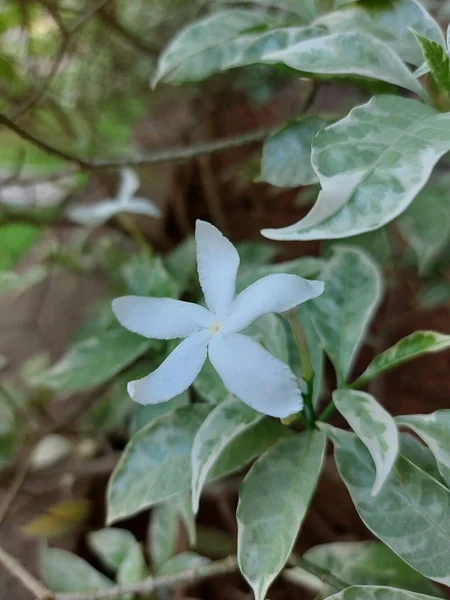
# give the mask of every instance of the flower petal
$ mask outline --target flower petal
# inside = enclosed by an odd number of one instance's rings
[[[214,316],[205,308],[196,304],[168,298],[162,298],[131,296],[123,296],[112,301],[112,307],[115,315],[119,322],[127,329],[148,338],[163,339],[173,339],[186,337],[202,329],[208,328],[214,320]]]
[[[149,216],[154,217],[161,217],[161,212],[158,206],[150,200],[145,198],[137,197],[133,197],[125,203],[121,205],[121,212],[140,214]]]
[[[79,224],[89,226],[98,226],[106,222],[118,212],[118,208],[116,200],[107,199],[96,203],[76,205],[68,208],[67,215],[71,220]]]
[[[261,279],[249,286],[239,294],[231,305],[229,316],[223,324],[222,333],[234,333],[242,330],[249,326],[254,320],[267,313],[281,313],[291,309],[306,301],[321,295],[324,288],[324,283],[320,281],[311,281],[292,274],[272,274]]]
[[[303,406],[302,396],[293,373],[287,365],[270,354],[257,343],[247,336],[235,333],[224,335],[220,334],[212,337],[209,346],[209,357],[212,364],[222,379],[224,384],[228,390],[252,408],[262,413],[275,417],[283,418],[300,411]]]
[[[155,404],[167,401],[186,390],[193,382],[199,373],[206,359],[208,342],[210,335],[208,331],[201,331],[191,335],[181,342],[158,368],[147,376],[139,380],[128,382],[128,392],[132,399],[142,405]]]
[[[140,181],[138,176],[136,172],[130,168],[125,168],[121,170],[121,179],[118,190],[117,194],[117,198],[118,202],[125,202],[132,198],[138,190],[140,186]]]
[[[218,320],[222,320],[226,317],[230,305],[234,298],[236,278],[240,260],[236,250],[229,240],[222,235],[218,229],[206,222],[197,219],[196,226],[197,262],[199,278],[208,308],[215,314]]]

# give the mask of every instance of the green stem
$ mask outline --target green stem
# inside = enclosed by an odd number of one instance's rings
[[[332,415],[336,408],[334,402],[331,400],[319,417],[317,421],[323,422],[325,421]]]
[[[304,395],[305,409],[305,415],[311,429],[313,428],[316,418],[313,402],[314,373],[307,342],[306,337],[298,317],[299,309],[283,313],[289,324],[299,352],[302,376],[307,386],[307,390]]]

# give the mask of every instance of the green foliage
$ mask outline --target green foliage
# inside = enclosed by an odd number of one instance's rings
[[[434,78],[439,87],[447,94],[450,94],[450,58],[446,49],[443,45],[424,36],[419,34],[418,32],[413,32],[422,49],[423,55]]]

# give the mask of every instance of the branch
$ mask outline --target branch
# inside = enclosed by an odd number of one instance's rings
[[[119,35],[130,43],[140,52],[153,58],[157,57],[158,49],[156,46],[152,47],[139,37],[120,23],[111,13],[107,11],[105,7],[102,7],[98,12],[98,16],[103,22],[106,25],[115,31]]]
[[[232,573],[238,569],[237,559],[233,556],[228,558],[181,572],[176,574],[157,577],[150,577],[139,582],[121,586],[116,586],[96,591],[89,592],[59,593],[54,595],[54,600],[101,600],[113,598],[118,598],[130,594],[149,594],[155,591],[179,585],[192,584],[210,577]]]
[[[53,600],[54,594],[40,582],[11,555],[7,551],[0,547],[0,562],[11,575],[21,582],[24,587],[30,591],[37,600]]]
[[[302,568],[328,585],[338,592],[346,588],[351,586],[351,584],[344,581],[336,576],[327,569],[312,562],[302,557],[295,556],[289,563],[293,566],[297,566]]]
[[[147,165],[184,160],[258,142],[263,140],[274,131],[274,128],[248,133],[236,137],[202,143],[185,148],[159,151],[131,158],[107,160],[99,159],[88,161],[53,146],[28,132],[5,115],[0,114],[0,123],[7,127],[21,137],[47,153],[69,162],[75,163],[80,168],[86,170],[93,170]]]

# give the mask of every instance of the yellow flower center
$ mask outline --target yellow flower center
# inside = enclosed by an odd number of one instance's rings
[[[209,331],[210,331],[212,335],[214,335],[220,332],[222,324],[222,323],[218,321],[214,321],[209,327]]]

